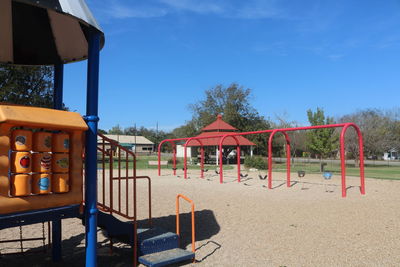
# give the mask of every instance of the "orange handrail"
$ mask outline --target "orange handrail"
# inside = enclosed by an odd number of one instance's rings
[[[180,228],[179,217],[180,219],[179,212],[179,199],[182,198],[191,204],[191,213],[192,231],[192,252],[195,253],[195,224],[194,207],[194,203],[192,200],[185,196],[181,194],[178,194],[176,198],[176,232],[179,237],[180,235]]]
[[[100,144],[98,139],[98,145],[97,149],[102,152],[102,190],[102,201],[98,201],[97,205],[111,214],[117,214],[125,218],[133,220],[134,235],[133,254],[133,258],[134,266],[137,266],[137,207],[136,170],[136,155],[131,151],[121,146],[119,142],[106,137],[101,134],[97,134],[102,139]],[[106,204],[105,195],[106,188],[105,175],[105,156],[106,152],[105,145],[107,141],[110,145],[109,162],[109,177],[110,181],[109,186],[109,205]],[[128,183],[130,178],[133,178],[133,216],[129,214]],[[125,213],[121,208],[121,180],[125,179],[126,189],[126,197],[125,206],[126,208]],[[118,194],[118,209],[114,209],[113,196],[114,191],[113,186],[113,180],[117,180],[118,184],[117,186]],[[117,177],[114,177],[114,169],[113,164],[114,162],[113,147],[118,148],[118,172]],[[125,151],[125,166],[126,172],[125,177],[122,177],[121,168],[122,157],[121,156],[121,151]],[[132,176],[129,175],[129,156],[133,157],[133,165]],[[110,244],[112,248],[112,239]],[[149,213],[151,216],[151,212],[149,209]]]

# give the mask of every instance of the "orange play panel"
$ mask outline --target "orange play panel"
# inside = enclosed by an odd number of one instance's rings
[[[79,113],[42,108],[10,105],[0,105],[0,215],[9,213],[79,204],[82,202],[82,185],[83,181],[82,172],[83,163],[84,133],[88,128]]]

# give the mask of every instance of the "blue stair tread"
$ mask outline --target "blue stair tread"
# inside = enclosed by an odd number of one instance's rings
[[[138,231],[138,247],[139,255],[145,255],[173,249],[179,247],[179,237],[175,233],[167,232],[165,230],[157,228],[153,228],[151,229],[147,229],[147,231]]]
[[[163,239],[178,236],[174,233],[172,233],[164,230],[160,228],[140,228],[142,229],[138,229],[138,240],[139,242],[148,241],[154,241],[159,239]]]
[[[196,255],[192,252],[178,248],[174,248],[176,249],[172,249],[160,252],[149,254],[139,257],[139,262],[147,266],[153,267],[157,267],[164,266],[171,264],[188,260],[193,259]]]

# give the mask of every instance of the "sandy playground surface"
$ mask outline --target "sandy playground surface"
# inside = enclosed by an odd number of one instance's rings
[[[191,170],[188,179],[184,181],[182,171],[178,172],[178,177],[172,176],[170,170],[163,170],[163,175],[158,177],[155,170],[148,171],[138,171],[138,175],[148,175],[152,177],[153,224],[171,231],[175,230],[175,198],[178,193],[184,194],[194,200],[196,207],[196,264],[188,263],[182,265],[189,266],[400,266],[400,181],[366,179],[366,196],[359,195],[359,177],[347,177],[347,198],[341,198],[340,176],[335,175],[331,181],[324,181],[321,175],[306,174],[304,178],[298,178],[296,173],[292,173],[292,187],[287,188],[285,182],[285,173],[274,173],[273,190],[265,188],[266,181],[258,178],[259,172],[249,172],[241,183],[236,183],[235,170],[225,171],[225,184],[219,184],[219,176],[212,170],[207,172],[204,179],[199,178],[199,171]],[[51,262],[51,251],[43,252],[42,242],[25,242],[26,252],[24,256],[3,254],[18,251],[19,243],[9,244],[0,244],[0,266],[84,266],[84,228],[79,219],[65,219],[63,223],[63,262],[55,264]],[[110,252],[108,239],[99,228],[98,234],[99,246],[98,266],[132,266],[132,250],[130,246],[115,241],[113,253]],[[190,249],[190,207],[182,202],[181,209],[182,246]],[[148,212],[147,205],[147,190],[144,182],[138,182],[139,202],[138,217],[145,225]],[[42,230],[42,224],[23,227],[24,237],[40,237]],[[19,238],[19,228],[0,230],[0,240]]]

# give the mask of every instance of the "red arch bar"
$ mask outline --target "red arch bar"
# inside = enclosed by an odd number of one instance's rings
[[[203,143],[199,140],[201,139],[195,139],[195,137],[192,137],[187,140],[184,145],[184,178],[187,179],[187,145],[193,140],[195,140],[200,144],[201,148],[201,166],[200,164],[201,172],[201,178],[204,178],[204,148]]]
[[[359,143],[360,165],[360,190],[361,194],[365,194],[364,160],[363,145],[363,140],[361,132],[359,128],[356,124],[352,123],[343,123],[341,124],[322,125],[302,127],[286,128],[271,130],[267,130],[246,132],[212,136],[213,137],[194,137],[190,138],[191,140],[199,139],[203,139],[220,137],[223,141],[226,137],[231,136],[237,136],[257,134],[268,133],[272,133],[272,138],[275,133],[280,132],[284,133],[286,138],[286,131],[310,130],[314,129],[333,128],[337,128],[342,127],[340,138],[341,171],[342,181],[342,197],[346,197],[346,182],[345,177],[346,173],[345,158],[345,134],[348,128],[352,127],[355,129],[358,136]],[[272,187],[272,148],[269,152],[269,162],[271,161],[269,168],[268,188],[271,189]],[[159,148],[159,159],[159,176],[160,174],[160,157],[161,145],[167,141],[171,141],[188,140],[189,138],[180,138],[176,139],[170,139],[164,140],[160,143]],[[287,159],[289,159],[289,166],[287,169],[287,176],[288,178],[287,185],[290,186],[290,153],[287,153]],[[269,149],[272,145],[272,139],[270,135],[268,142]],[[220,183],[224,182],[223,181],[223,173],[224,172],[220,171]],[[290,141],[287,137],[287,150],[290,146]],[[220,170],[224,169],[220,160]],[[240,181],[240,173],[238,173],[238,181]],[[221,148],[221,140],[220,142],[220,150]]]

